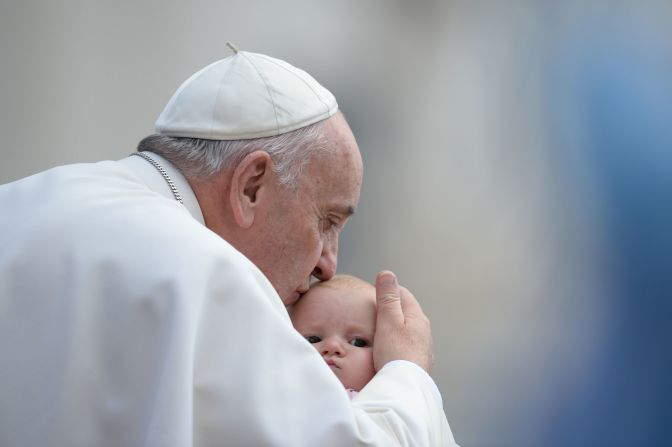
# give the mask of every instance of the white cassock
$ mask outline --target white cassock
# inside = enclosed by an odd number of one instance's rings
[[[410,362],[396,361],[385,366],[353,401],[313,347],[294,331],[283,303],[267,279],[248,259],[205,226],[197,200],[184,177],[163,158],[153,155],[167,170],[185,201],[178,204],[158,170],[136,155],[119,161],[62,166],[0,187],[0,446],[242,446],[455,445],[435,383],[422,369]]]

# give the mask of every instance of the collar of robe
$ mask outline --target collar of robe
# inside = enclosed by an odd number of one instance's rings
[[[175,184],[172,180],[167,172],[155,159],[150,156],[145,152],[136,152],[131,154],[131,156],[138,156],[144,159],[154,166],[157,170],[162,176],[168,185],[175,198],[179,203],[184,204],[182,197],[179,192]]]
[[[184,206],[196,220],[205,225],[204,218],[197,199],[187,180],[180,171],[180,170],[166,159],[153,152],[144,151],[140,153],[134,153],[127,157],[118,161],[134,172],[152,191],[175,200]]]

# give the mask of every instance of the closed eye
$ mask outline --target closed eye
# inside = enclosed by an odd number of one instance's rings
[[[332,217],[329,217],[321,219],[322,232],[327,233],[334,230],[340,229],[340,225],[341,221],[335,218]]]

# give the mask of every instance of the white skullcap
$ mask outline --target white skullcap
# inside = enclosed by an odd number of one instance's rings
[[[155,125],[156,132],[163,135],[218,140],[236,140],[275,136],[310,125],[334,115],[338,109],[334,96],[307,73],[283,61],[264,55],[237,50],[229,44],[236,51],[233,55],[213,63],[194,74],[179,87],[160,115]]]

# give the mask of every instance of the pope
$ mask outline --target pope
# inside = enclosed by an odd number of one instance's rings
[[[279,59],[234,49],[234,54],[198,71],[180,86],[156,121],[156,133],[140,141],[137,152],[121,160],[57,167],[0,187],[0,405],[0,446],[181,446],[248,445],[327,446],[366,445],[454,445],[438,390],[428,373],[432,355],[429,322],[411,293],[399,285],[391,271],[378,274],[376,331],[373,355],[376,374],[353,402],[311,345],[293,328],[286,309],[308,290],[311,277],[328,281],[336,272],[339,234],[358,205],[363,168],[358,145],[332,94],[305,72]]]

